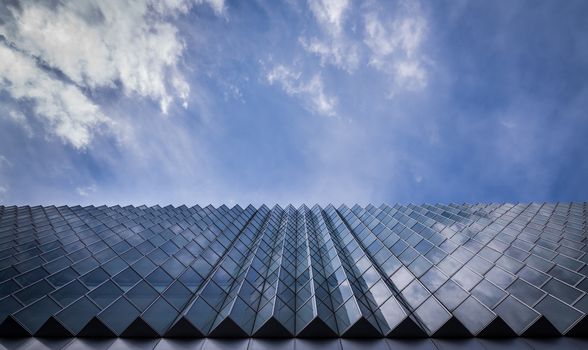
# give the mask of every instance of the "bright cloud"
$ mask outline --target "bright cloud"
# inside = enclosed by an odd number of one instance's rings
[[[22,113],[18,111],[14,110],[9,110],[8,113],[3,115],[6,118],[12,121],[21,127],[25,132],[28,137],[32,137],[34,133],[25,115]]]
[[[421,47],[425,38],[427,27],[427,22],[421,14],[418,6],[413,4],[400,7],[399,15],[395,18],[382,19],[378,10],[370,10],[364,15],[365,29],[364,41],[370,51],[370,65],[379,70],[389,74],[396,89],[415,91],[424,89],[428,83],[427,68],[427,59],[421,52]]]
[[[359,54],[357,45],[347,37],[344,28],[344,24],[347,14],[350,9],[350,2],[347,0],[309,0],[308,5],[322,31],[321,36],[315,36],[310,38],[302,37],[299,38],[300,43],[305,50],[319,56],[323,64],[328,63],[336,66],[350,72],[356,69],[359,63]]]
[[[325,93],[324,83],[320,74],[316,74],[307,80],[303,79],[301,73],[283,65],[277,65],[267,73],[266,78],[269,84],[277,84],[289,95],[298,97],[303,103],[306,109],[313,113],[320,114],[327,116],[337,116],[336,109],[337,99]]]
[[[90,142],[93,129],[103,125],[112,125],[112,120],[102,114],[98,106],[90,100],[74,85],[65,83],[51,76],[39,67],[34,59],[0,44],[0,90],[7,90],[14,99],[25,99],[34,101],[33,111],[36,115],[41,116],[49,131],[77,148],[82,148]],[[25,131],[28,126],[22,115],[12,111],[11,118],[25,125]]]
[[[348,33],[350,29],[354,30],[352,26],[347,20],[352,13],[351,1],[321,0],[308,0],[308,6],[319,27],[319,34],[309,37],[303,36],[298,39],[305,51],[319,56],[322,64],[330,64],[352,74],[362,63],[362,57],[368,56],[367,65],[387,74],[391,81],[391,95],[399,90],[406,91],[418,91],[424,89],[428,83],[427,65],[428,59],[421,53],[427,30],[427,22],[420,10],[418,3],[399,2],[394,8],[392,12],[383,10],[377,3],[369,2],[360,8],[360,16],[363,21],[363,42]]]
[[[0,185],[0,199],[2,199],[3,195],[8,191],[6,187]]]
[[[0,168],[1,170],[4,166],[8,167],[12,166],[12,164],[4,155],[0,154]]]
[[[32,101],[37,116],[43,118],[50,131],[77,148],[83,148],[89,144],[94,127],[101,125],[113,125],[110,119],[101,112],[100,107],[87,97],[87,92],[102,88],[122,88],[126,95],[148,98],[158,102],[165,115],[176,98],[186,108],[190,89],[177,66],[185,46],[178,34],[177,28],[165,19],[190,10],[191,5],[205,1],[169,0],[154,0],[132,1],[110,0],[100,1],[84,0],[79,1],[64,1],[52,5],[33,1],[24,1],[18,6],[7,6],[10,12],[0,23],[0,33],[4,38],[0,48],[0,70],[1,88],[17,99],[23,98]],[[218,15],[224,12],[224,2],[220,0],[207,1]],[[55,70],[66,77],[61,77]]]
[[[86,197],[96,192],[97,191],[97,187],[95,184],[91,184],[93,185],[78,187],[76,188],[76,192],[81,196]]]

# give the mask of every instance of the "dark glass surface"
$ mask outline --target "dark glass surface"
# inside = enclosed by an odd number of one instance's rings
[[[320,207],[199,207],[174,206],[28,207],[0,206],[0,331],[34,333],[53,315],[70,333],[78,333],[96,314],[114,334],[136,334],[153,329],[158,336],[254,335],[261,336],[365,336],[440,336],[463,332],[476,335],[491,324],[490,330],[510,334],[507,328],[501,329],[499,317],[517,333],[581,334],[588,309],[588,243],[586,226],[588,209],[587,203],[441,204]],[[58,326],[52,319],[43,329],[57,332]],[[132,347],[132,342],[117,340],[119,346]],[[89,328],[100,329],[99,321]],[[433,344],[444,348],[444,341]]]

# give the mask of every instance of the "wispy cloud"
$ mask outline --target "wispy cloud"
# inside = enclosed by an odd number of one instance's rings
[[[166,204],[336,202],[456,201],[582,199],[588,194],[586,150],[588,90],[585,78],[588,50],[585,41],[587,4],[572,2],[563,7],[544,1],[534,11],[500,2],[470,2],[456,11],[454,2],[421,2],[417,0],[279,1],[264,0],[236,2],[185,0],[53,0],[47,1],[13,0],[0,2],[0,154],[0,184],[4,189],[3,202],[14,204]]]
[[[35,115],[41,117],[49,132],[56,135],[66,142],[77,148],[84,148],[90,141],[94,130],[103,125],[112,125],[112,120],[103,114],[97,105],[84,95],[80,89],[74,85],[65,83],[52,77],[45,71],[39,67],[34,59],[20,52],[0,44],[0,89],[7,90],[14,99],[22,99],[34,101],[33,111]],[[22,122],[23,118],[16,114],[17,120]],[[23,124],[25,130],[29,124]]]
[[[428,26],[427,21],[421,10],[419,2],[409,2],[405,1],[383,4],[368,1],[357,8],[358,18],[352,22],[348,20],[353,13],[351,1],[321,0],[308,0],[308,6],[319,28],[318,33],[313,36],[301,36],[298,40],[305,51],[319,56],[321,65],[329,64],[350,73],[366,65],[387,75],[390,82],[389,97],[400,91],[418,92],[427,87],[429,78],[428,69],[432,61],[423,52],[423,44],[427,35]],[[362,29],[356,28],[358,22],[364,25]]]
[[[50,131],[78,149],[88,146],[96,127],[102,126],[111,129],[116,125],[89,96],[98,89],[121,89],[130,97],[148,98],[158,102],[163,113],[167,114],[174,100],[179,100],[182,106],[187,107],[190,88],[177,65],[185,47],[176,27],[167,18],[187,12],[195,4],[205,1],[160,0],[126,1],[111,0],[99,1],[84,0],[80,1],[65,1],[52,4],[26,0],[16,5],[5,5],[7,10],[0,25],[0,34],[3,38],[0,45],[0,90],[6,90],[14,99],[24,99],[34,103],[34,115],[41,118]],[[207,1],[219,15],[224,12],[224,2],[219,0]]]
[[[85,197],[89,196],[96,192],[97,191],[97,187],[95,184],[91,184],[93,185],[78,187],[77,186],[76,191],[80,196]]]
[[[4,186],[0,185],[0,200],[3,200],[4,198],[4,194],[9,190]]]
[[[308,79],[303,79],[302,73],[292,68],[282,65],[277,65],[266,73],[266,79],[269,84],[275,84],[279,86],[289,95],[299,98],[305,107],[307,109],[313,113],[329,116],[336,116],[337,98],[330,96],[325,92],[324,82],[320,74],[316,74]]]
[[[402,3],[397,8],[397,14],[391,18],[382,18],[381,11],[378,7],[368,10],[364,16],[365,32],[364,41],[370,51],[369,65],[389,75],[393,83],[392,95],[398,89],[410,91],[416,91],[424,89],[428,83],[427,65],[429,61],[421,51],[423,42],[427,32],[427,23],[420,10],[419,2]]]
[[[19,111],[13,110],[9,110],[8,113],[2,115],[6,118],[10,120],[19,126],[24,130],[26,134],[29,138],[33,136],[34,135],[33,130],[25,115]]]
[[[309,0],[308,3],[310,9],[320,27],[321,32],[319,36],[313,36],[309,38],[303,36],[298,39],[305,50],[319,56],[323,64],[327,63],[332,64],[349,72],[354,71],[357,67],[359,63],[359,49],[356,43],[349,39],[345,31],[345,21],[347,16],[350,11],[350,1],[346,0]]]
[[[4,167],[8,167],[12,166],[12,164],[4,155],[0,154],[0,169],[2,169]]]

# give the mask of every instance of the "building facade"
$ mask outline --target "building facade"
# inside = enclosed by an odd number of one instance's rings
[[[379,339],[379,347],[414,338],[436,346],[447,339],[482,339],[503,338],[521,342],[522,338],[549,337],[577,345],[588,332],[588,236],[586,203],[532,203],[522,204],[339,206],[261,207],[160,207],[0,206],[0,336],[6,347],[50,337],[63,337],[75,343],[52,341],[62,347],[80,344],[93,348],[85,339],[98,337],[129,345],[133,338],[150,338],[143,343],[170,347],[175,338],[188,338],[201,347],[205,337],[218,346],[225,338],[240,338],[257,345],[264,338],[298,339],[301,344],[318,344],[316,338],[330,338],[351,348],[355,338]],[[281,341],[287,348],[294,340]]]

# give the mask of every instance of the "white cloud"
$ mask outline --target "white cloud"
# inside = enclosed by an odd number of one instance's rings
[[[370,2],[361,7],[364,27],[363,34],[363,43],[355,39],[346,29],[346,23],[352,11],[350,1],[324,0],[309,0],[308,5],[320,29],[318,34],[309,38],[304,36],[300,37],[299,42],[305,51],[319,56],[322,64],[330,64],[351,73],[360,66],[362,55],[361,48],[366,48],[366,53],[368,57],[368,65],[386,74],[392,82],[391,95],[400,90],[407,91],[418,91],[424,89],[428,84],[428,75],[427,68],[429,61],[421,52],[422,45],[426,37],[427,23],[417,2],[400,2],[392,11],[383,9],[377,4]]]
[[[158,13],[167,14],[174,14],[178,12],[184,13],[190,10],[191,7],[195,4],[201,4],[205,3],[209,5],[214,11],[217,15],[221,15],[225,14],[225,7],[224,0],[151,0],[149,2],[151,7],[153,7]]]
[[[428,60],[421,52],[421,47],[426,36],[427,23],[419,8],[418,3],[406,3],[398,8],[399,14],[393,19],[382,19],[378,9],[369,10],[364,16],[364,42],[371,50],[369,64],[375,68],[388,74],[393,80],[394,90],[399,89],[411,91],[416,91],[424,89],[428,83],[427,64]]]
[[[88,186],[78,187],[76,188],[76,192],[81,196],[86,197],[96,192],[97,190],[97,186],[94,184]]]
[[[504,120],[500,120],[500,124],[504,127],[508,129],[515,129],[517,125],[516,124],[513,120],[507,119],[502,119]]]
[[[266,78],[269,84],[277,84],[289,95],[298,97],[303,103],[306,109],[314,113],[329,116],[336,116],[337,98],[329,96],[325,93],[324,83],[320,74],[316,74],[307,80],[304,80],[301,73],[283,65],[277,65],[266,74]]]
[[[349,7],[349,0],[309,0],[308,3],[311,10],[319,23],[328,31],[333,35],[341,34],[344,17]]]
[[[12,164],[4,155],[0,154],[0,169],[4,167],[5,164],[7,167],[11,167],[12,165]]]
[[[33,132],[32,128],[24,114],[18,111],[13,110],[9,110],[7,114],[4,114],[0,117],[5,116],[3,117],[9,120],[10,120],[22,128],[25,132],[28,137],[32,137],[33,136]]]
[[[93,129],[101,125],[112,125],[112,121],[100,112],[98,106],[88,99],[75,85],[67,84],[50,76],[47,72],[39,68],[34,59],[0,44],[0,89],[7,90],[14,99],[26,99],[34,101],[33,111],[42,117],[50,132],[77,148],[83,148],[90,142]],[[18,114],[15,114],[17,119],[21,119]]]
[[[347,0],[309,0],[308,5],[322,31],[322,37],[317,37],[307,38],[303,37],[299,38],[299,42],[305,50],[319,56],[323,64],[328,63],[350,72],[356,69],[359,63],[359,55],[357,45],[351,40],[347,36],[344,29],[344,24],[347,14],[350,10],[350,2]]]
[[[158,101],[162,112],[166,114],[174,100],[178,99],[183,106],[187,107],[190,87],[181,74],[177,66],[184,49],[184,43],[178,35],[176,27],[167,21],[168,17],[187,12],[192,5],[207,2],[218,15],[224,13],[224,2],[220,0],[143,0],[139,1],[123,0],[66,0],[54,4],[32,1],[24,1],[17,7],[7,6],[11,16],[0,24],[0,33],[7,42],[0,45],[2,60],[0,64],[0,88],[7,91],[14,98],[30,99],[35,105],[35,112],[50,126],[50,130],[77,148],[83,148],[89,144],[94,127],[101,124],[113,125],[96,104],[89,99],[87,93],[99,88],[122,88],[127,95],[143,97]],[[39,67],[39,62],[64,74],[67,79],[60,79],[46,69]]]

